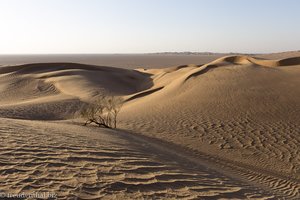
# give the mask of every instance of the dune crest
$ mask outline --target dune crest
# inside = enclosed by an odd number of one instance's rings
[[[276,60],[273,60],[261,59],[248,56],[225,56],[227,57],[223,57],[212,62],[210,63],[217,64],[221,64],[222,62],[226,62],[234,64],[241,64],[239,65],[248,64],[254,64],[259,66],[268,67],[276,67],[285,66],[300,65],[300,57],[294,57]]]
[[[254,58],[249,56],[225,56],[203,65],[193,65],[193,64],[167,68],[165,69],[149,70],[145,70],[153,75],[153,80],[157,82],[160,86],[161,84],[165,86],[170,83],[180,86],[181,85],[190,78],[207,72],[212,69],[224,66],[224,67],[232,65],[250,65],[262,67],[280,67],[289,66],[300,65],[300,57],[296,57],[288,58],[277,60],[271,60]],[[163,81],[167,78],[161,78],[166,75],[167,73],[172,81]],[[178,72],[181,74],[178,76]]]

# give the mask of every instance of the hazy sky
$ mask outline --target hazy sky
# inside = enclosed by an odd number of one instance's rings
[[[300,49],[300,0],[295,0],[0,0],[0,54],[59,53],[131,53],[177,51],[201,51],[224,52],[274,52]]]

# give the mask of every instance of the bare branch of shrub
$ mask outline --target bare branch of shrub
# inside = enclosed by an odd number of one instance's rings
[[[83,107],[80,112],[81,117],[85,119],[86,120],[84,125],[92,124],[93,123],[99,126],[99,127],[112,128],[116,128],[117,126],[117,117],[120,111],[123,104],[123,100],[121,97],[113,96],[107,96],[103,95],[99,97],[98,96],[97,100]]]

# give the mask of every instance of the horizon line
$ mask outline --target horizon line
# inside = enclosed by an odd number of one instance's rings
[[[143,52],[135,53],[137,52],[125,53],[0,53],[0,56],[8,56],[13,55],[11,56],[18,55],[136,55],[155,54],[188,54],[192,55],[203,54],[212,54],[210,55],[219,54],[243,54],[247,55],[264,54],[284,53],[296,52],[300,52],[300,50],[291,50],[290,51],[286,51],[266,52],[258,52],[254,53],[246,52],[243,53],[239,52],[223,52],[203,51],[172,51],[152,52]]]

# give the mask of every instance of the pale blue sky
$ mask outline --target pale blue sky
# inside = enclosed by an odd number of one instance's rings
[[[0,0],[0,54],[60,53],[137,53],[175,51],[201,51],[224,52],[246,52],[250,53],[263,52],[274,52],[300,49],[300,0],[294,0]]]

